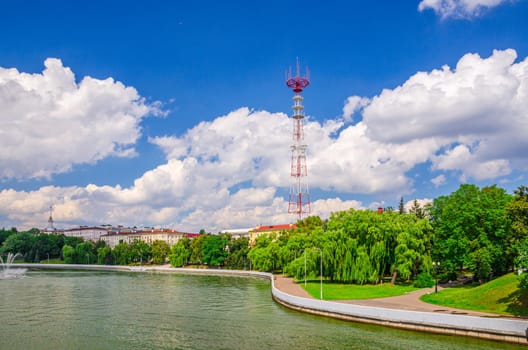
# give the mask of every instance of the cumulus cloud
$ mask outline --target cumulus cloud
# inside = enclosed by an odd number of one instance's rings
[[[447,180],[444,174],[441,174],[435,177],[436,178],[431,179],[431,184],[432,182],[435,186],[437,188],[445,184],[446,184]]]
[[[403,84],[392,90],[384,90],[364,109],[363,120],[367,128],[366,135],[371,139],[384,144],[391,143],[405,145],[411,140],[421,140],[425,143],[434,143],[437,148],[426,156],[432,161],[434,169],[461,171],[461,178],[490,179],[509,174],[512,168],[526,168],[527,162],[524,151],[528,146],[528,140],[525,136],[528,131],[528,59],[515,63],[518,54],[513,50],[509,49],[504,51],[495,50],[489,58],[482,58],[476,54],[466,54],[458,62],[454,70],[447,66],[428,72],[420,72],[412,76]]]
[[[31,192],[7,190],[0,192],[0,215],[30,227],[44,221],[51,200],[55,205],[55,219],[63,225],[105,223],[136,225],[172,226],[190,230],[208,229],[213,231],[228,227],[248,227],[258,224],[295,221],[297,219],[286,212],[287,204],[282,196],[277,194],[277,188],[288,188],[290,181],[289,171],[291,155],[289,151],[291,120],[283,114],[242,108],[208,122],[202,122],[179,137],[169,136],[154,138],[150,140],[166,153],[167,161],[137,178],[131,187],[89,185],[85,187],[70,187],[66,188],[46,187]],[[359,178],[360,171],[352,170],[354,163],[350,158],[336,165],[342,169],[336,175],[329,170],[316,172],[308,179],[314,187],[329,186],[351,190],[365,184],[375,189],[388,189],[380,177],[370,175],[384,172],[376,168],[398,166],[385,159],[381,162],[376,158],[383,155],[374,154],[361,165],[366,173]],[[340,137],[336,141],[331,137],[340,127],[339,123],[326,123],[308,122],[306,134],[311,134],[309,143],[314,143],[313,161],[310,169],[325,165],[316,164],[322,159],[343,159],[340,155],[332,152],[331,146],[344,149],[353,136]],[[326,217],[333,211],[362,207],[360,202],[326,198],[315,199],[312,205],[312,214]],[[351,155],[359,160],[362,156],[359,149]],[[21,207],[27,208],[33,213],[16,211]],[[358,174],[357,179],[351,182],[350,174]],[[364,131],[359,127],[356,134],[363,135]],[[400,185],[407,186],[403,175]],[[368,141],[359,141],[368,148]],[[367,169],[373,169],[374,173],[369,173]]]
[[[44,62],[45,68],[41,73],[30,74],[11,69],[0,68],[0,160],[2,164],[0,171],[0,178],[28,178],[49,177],[53,174],[68,172],[73,164],[94,163],[109,156],[122,157],[131,157],[137,155],[133,146],[140,135],[140,122],[147,114],[162,114],[157,103],[148,104],[133,87],[128,87],[110,78],[101,80],[85,76],[78,84],[71,69],[63,66],[60,59],[49,58]]]
[[[215,178],[215,187],[226,188],[249,182],[253,186],[288,187],[289,182],[291,121],[286,115],[278,113],[274,114],[264,111],[251,111],[245,107],[209,122],[202,122],[180,137],[170,136],[152,138],[151,142],[159,146],[166,154],[168,161],[188,162],[193,160],[196,166],[193,181],[200,181]],[[397,191],[408,192],[412,183],[404,174],[416,164],[426,161],[428,157],[438,146],[434,140],[411,140],[405,144],[385,143],[373,140],[367,135],[368,127],[362,122],[342,128],[343,122],[329,122],[322,124],[315,121],[308,121],[305,126],[305,139],[308,146],[308,180],[310,186],[325,190],[352,193],[376,193]],[[408,152],[409,147],[415,151]]]
[[[348,122],[352,121],[352,117],[356,112],[360,111],[370,103],[370,101],[368,98],[357,96],[351,96],[349,97],[348,97],[343,108],[343,119]]]
[[[433,200],[429,198],[423,198],[421,199],[414,199],[406,202],[404,205],[405,212],[409,213],[411,209],[414,205],[414,201],[416,201],[419,205],[421,208],[425,208],[426,205],[433,203]]]
[[[507,2],[511,2],[511,0],[422,0],[418,6],[419,11],[423,11],[427,9],[431,9],[433,10],[444,19],[449,17],[454,18],[471,18],[480,15],[485,10]]]
[[[528,167],[525,151],[528,145],[528,59],[516,63],[517,56],[514,50],[495,51],[487,59],[474,54],[463,55],[453,70],[446,66],[430,72],[419,72],[394,89],[386,90],[371,98],[353,96],[346,101],[343,117],[358,112],[363,118],[355,123],[348,123],[341,117],[321,123],[306,117],[305,136],[307,145],[308,185],[317,192],[334,192],[352,194],[365,194],[396,198],[413,192],[413,181],[410,175],[417,165],[428,164],[437,176],[429,180],[437,187],[446,182],[445,172],[454,172],[463,181],[470,179],[494,179]],[[4,190],[0,192],[0,217],[6,223],[22,223],[26,227],[44,227],[50,200],[55,206],[55,219],[65,225],[104,223],[131,225],[171,226],[186,230],[206,229],[214,232],[221,229],[253,226],[257,224],[294,222],[296,218],[286,213],[287,204],[284,193],[291,183],[290,171],[291,120],[285,114],[241,108],[209,121],[202,122],[180,135],[168,135],[150,138],[150,142],[158,146],[165,154],[166,162],[144,173],[130,187],[89,185],[85,187],[46,187],[33,191]],[[334,211],[363,207],[362,203],[352,200],[342,200],[332,195],[321,198],[313,198],[312,213],[324,217]]]
[[[467,145],[459,145],[454,148],[447,151],[443,154],[433,158],[433,169],[446,170],[457,170],[464,169],[460,178],[460,182],[466,182],[470,178],[478,180],[490,179],[509,174],[511,170],[509,162],[507,159],[480,160],[478,156],[474,156],[474,154]]]
[[[202,228],[214,233],[226,228],[252,227],[258,224],[266,224],[295,222],[296,218],[286,212],[287,204],[284,199],[275,195],[275,189],[268,188],[241,189],[235,192],[220,206],[211,205],[211,203],[199,204],[187,204],[186,199],[180,199],[167,196],[173,200],[160,206],[153,205],[147,201],[138,203],[130,201],[121,194],[135,188],[125,189],[117,187],[89,185],[85,187],[64,187],[46,186],[34,191],[24,191],[6,190],[0,191],[0,218],[4,218],[1,224],[7,227],[15,226],[20,229],[43,228],[49,215],[49,205],[54,204],[53,217],[57,227],[64,228],[83,224],[96,225],[108,223],[116,225],[170,227],[196,232]],[[333,198],[316,200],[312,204],[312,214],[327,218],[332,212],[354,208],[362,208],[362,204],[358,201]]]

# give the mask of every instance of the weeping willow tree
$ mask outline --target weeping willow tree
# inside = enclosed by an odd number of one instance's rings
[[[302,251],[306,251],[306,274],[311,275],[319,275],[319,252],[312,248],[322,249],[323,271],[324,277],[334,281],[363,284],[368,283],[377,283],[385,277],[392,274],[395,283],[397,276],[407,281],[421,272],[429,272],[431,268],[430,252],[431,248],[432,229],[427,219],[420,219],[412,214],[401,215],[395,212],[387,212],[380,214],[367,210],[352,210],[332,214],[329,220],[324,225],[326,229],[319,227],[308,233],[303,232],[304,238],[296,241],[303,241]],[[285,272],[299,279],[304,275],[304,254],[285,265]]]

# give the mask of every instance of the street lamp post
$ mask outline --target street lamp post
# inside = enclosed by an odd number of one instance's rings
[[[323,289],[322,280],[323,276],[322,265],[322,250],[320,250],[320,298],[322,301],[323,297]]]
[[[439,262],[434,261],[433,264],[435,271],[435,293],[439,292],[438,291],[438,276]]]
[[[307,279],[307,275],[306,258],[306,250],[304,250],[304,284],[306,288]]]
[[[320,297],[321,301],[323,298],[323,294],[322,279],[323,276],[322,271],[322,249],[316,248],[313,249],[320,251]]]

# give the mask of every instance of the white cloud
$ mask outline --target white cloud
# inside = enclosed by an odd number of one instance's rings
[[[414,201],[416,200],[416,201],[420,206],[421,208],[425,208],[425,206],[431,203],[433,203],[433,199],[427,198],[422,198],[424,199],[414,199],[406,202],[404,205],[405,212],[409,213],[411,209],[414,205]]]
[[[161,147],[169,160],[183,162],[193,159],[196,165],[192,181],[207,181],[214,177],[214,184],[210,184],[209,190],[214,192],[218,188],[227,188],[249,182],[255,187],[270,186],[287,188],[291,179],[289,175],[291,136],[290,138],[291,121],[283,114],[273,114],[263,111],[250,111],[245,107],[209,122],[202,122],[180,137],[166,137],[152,138],[151,142]],[[405,144],[393,144],[374,141],[367,136],[367,126],[362,122],[340,129],[344,124],[336,122],[328,122],[322,125],[314,121],[308,121],[305,126],[305,135],[308,146],[308,182],[311,187],[350,193],[408,192],[412,183],[404,174],[416,164],[426,161],[432,152],[438,148],[436,140],[411,140]],[[407,152],[410,147],[414,152]]]
[[[465,169],[460,180],[466,183],[468,176],[477,180],[492,179],[504,175],[508,175],[511,171],[508,160],[504,159],[498,159],[485,161],[479,160],[479,157],[474,157],[471,150],[465,145],[459,145],[454,148],[439,156],[433,158],[433,169],[448,170],[454,170]]]
[[[133,146],[140,135],[139,121],[149,113],[156,114],[161,113],[156,103],[148,105],[133,87],[127,87],[111,78],[103,80],[85,77],[77,84],[73,72],[58,59],[48,58],[45,62],[45,68],[42,73],[30,74],[13,69],[0,68],[0,160],[2,164],[0,168],[0,178],[26,178],[49,177],[53,174],[67,172],[73,164],[94,163],[109,156],[128,157],[137,155]]]
[[[357,96],[351,96],[349,97],[348,97],[343,108],[343,119],[348,122],[352,121],[352,117],[356,112],[360,111],[370,103],[370,101],[368,98]]]
[[[456,67],[417,73],[394,90],[384,90],[372,99],[353,97],[347,101],[343,114],[351,113],[361,104],[363,119],[354,124],[346,123],[342,117],[322,123],[306,118],[305,135],[308,146],[308,185],[312,189],[351,194],[374,194],[387,198],[396,198],[413,192],[413,181],[408,175],[418,164],[431,163],[431,170],[457,173],[461,179],[493,179],[527,167],[528,131],[528,59],[515,64],[516,54],[514,50],[496,51],[487,59],[471,53],[461,58]],[[293,222],[296,218],[286,213],[287,204],[282,194],[289,186],[291,132],[292,122],[285,114],[241,108],[213,120],[200,123],[182,135],[153,137],[150,142],[159,146],[166,155],[166,162],[144,173],[130,187],[89,185],[85,187],[45,187],[31,192],[6,190],[0,192],[0,216],[5,226],[44,227],[50,202],[56,205],[55,218],[64,225],[108,223],[130,225],[169,226],[196,231],[202,228],[212,231],[228,228],[249,227],[258,224]],[[325,217],[334,211],[362,207],[361,202],[312,197],[312,214]],[[429,180],[438,187],[447,181],[443,173]],[[105,121],[96,118],[94,128],[107,125]],[[62,86],[67,79],[56,79]]]
[[[456,18],[471,18],[479,15],[486,9],[495,7],[506,2],[510,2],[513,0],[422,0],[418,6],[419,11],[423,11],[427,9],[432,9],[444,19],[449,17]]]
[[[6,190],[0,191],[0,216],[5,218],[1,225],[8,227],[15,226],[20,229],[39,228],[45,227],[49,212],[49,205],[54,204],[53,217],[57,226],[63,228],[84,224],[93,225],[109,223],[117,225],[171,227],[175,227],[182,230],[197,231],[202,228],[214,233],[223,228],[252,227],[258,224],[284,223],[295,222],[297,218],[286,212],[287,204],[284,199],[275,196],[275,190],[271,188],[262,188],[242,189],[232,194],[222,206],[215,206],[210,203],[198,204],[187,204],[187,199],[175,198],[168,194],[169,202],[159,206],[146,201],[139,203],[127,202],[126,192],[134,189],[123,189],[116,187],[89,185],[85,187],[59,187],[47,186],[34,191],[22,191]],[[338,198],[315,200],[312,204],[312,215],[318,215],[324,218],[329,216],[331,212],[363,207],[359,201],[345,201]],[[213,200],[216,196],[210,195]]]
[[[447,181],[445,176],[446,175],[442,174],[432,179],[431,180],[431,181],[435,186],[437,188],[445,184],[446,184]]]
[[[446,66],[439,70],[418,73],[409,78],[405,83],[392,90],[385,90],[379,95],[374,97],[363,113],[367,136],[384,144],[391,143],[406,145],[412,140],[422,140],[427,143],[435,143],[437,148],[426,156],[433,162],[433,169],[461,171],[461,178],[490,179],[509,174],[512,168],[524,168],[528,165],[524,150],[528,147],[528,140],[525,136],[528,132],[528,58],[516,64],[517,53],[513,50],[509,49],[502,51],[495,50],[489,58],[482,58],[476,54],[468,54],[462,57],[453,70]],[[410,153],[415,149],[407,148]]]
[[[83,188],[77,187],[60,188],[46,187],[30,192],[8,190],[0,192],[0,217],[7,217],[10,221],[20,221],[27,227],[35,226],[43,227],[50,202],[55,204],[55,219],[64,226],[85,223],[106,223],[132,225],[173,226],[190,230],[205,228],[213,231],[228,227],[247,227],[258,224],[296,221],[295,217],[286,212],[287,204],[276,192],[277,188],[288,188],[290,181],[290,133],[291,121],[284,114],[250,110],[242,108],[208,122],[202,122],[180,137],[163,137],[150,139],[164,150],[167,156],[167,162],[148,171],[135,181],[131,187],[89,185]],[[317,163],[324,158],[327,165],[332,159],[340,170],[337,174],[330,171],[315,171],[307,180],[316,187],[327,186],[351,190],[366,185],[376,190],[388,190],[386,180],[393,186],[408,186],[404,175],[389,178],[380,168],[399,168],[401,164],[385,159],[379,162],[378,157],[386,157],[387,148],[379,154],[375,152],[362,161],[365,146],[370,148],[369,141],[364,138],[364,127],[360,126],[349,129],[350,136],[340,134],[336,140],[331,137],[340,127],[340,123],[324,123],[308,122],[307,133],[314,148],[310,169],[325,165]],[[358,201],[346,201],[335,199],[315,199],[312,205],[312,214],[326,216],[335,211],[362,206]],[[352,158],[344,158],[342,154],[334,153],[331,147],[346,150],[346,143],[353,141],[354,132],[360,138],[357,151],[352,152]],[[361,170],[353,170],[356,161],[361,164]],[[32,209],[25,212],[18,211],[19,206]],[[397,174],[398,170],[390,170],[391,175]]]

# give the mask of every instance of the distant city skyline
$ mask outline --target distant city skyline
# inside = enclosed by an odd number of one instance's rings
[[[425,202],[456,190],[462,182],[484,186],[496,184],[511,192],[526,181],[528,138],[528,1],[488,0],[362,1],[339,1],[323,5],[318,2],[269,1],[262,5],[245,2],[184,2],[96,1],[80,4],[63,1],[3,3],[0,49],[0,227],[45,228],[51,204],[56,228],[106,224],[132,226],[170,227],[187,232],[211,231],[296,222],[297,217],[288,213],[288,193],[290,182],[291,92],[285,84],[285,72],[297,62],[311,69],[311,85],[303,94],[306,119],[307,162],[312,214],[325,218],[334,211],[385,206],[398,207],[399,200]]]

